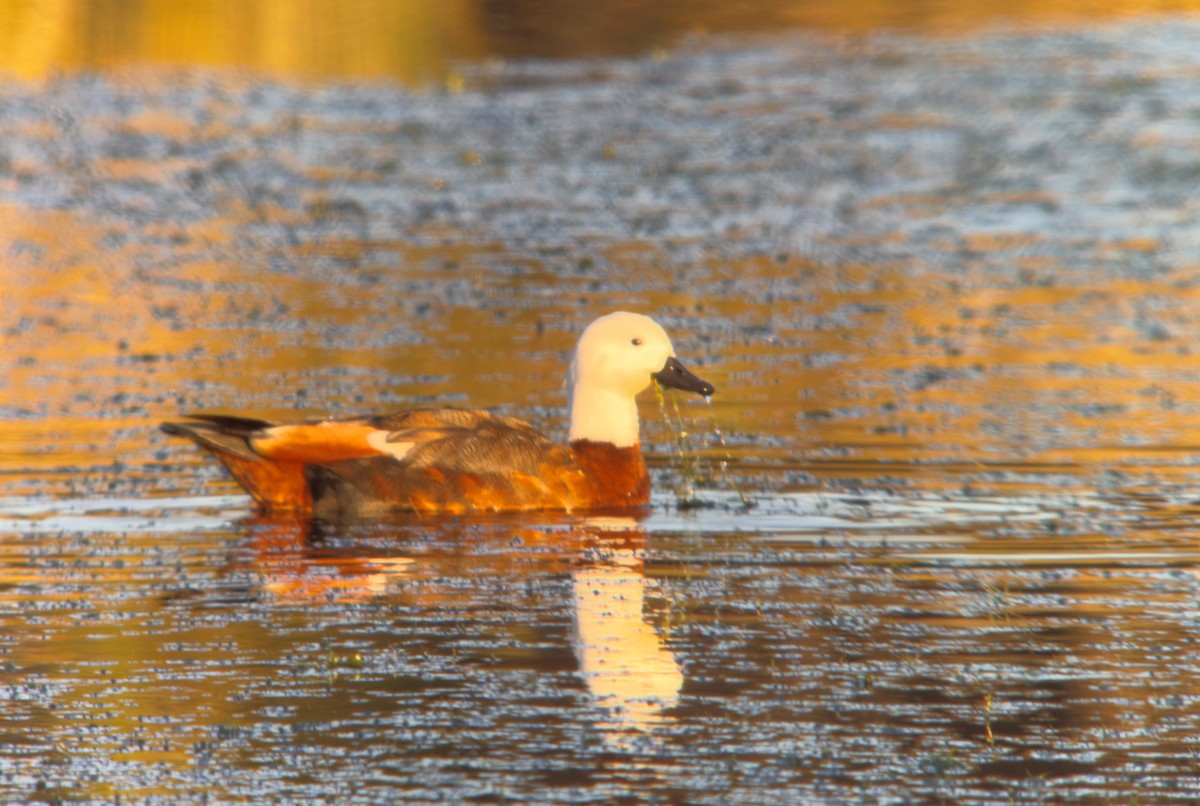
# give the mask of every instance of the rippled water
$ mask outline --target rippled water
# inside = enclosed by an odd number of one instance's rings
[[[0,791],[6,800],[444,800],[717,802],[1194,799],[1199,791],[1196,674],[1200,668],[1194,434],[1200,432],[1194,143],[1200,135],[1200,70],[1194,23],[1173,18],[1074,32],[994,33],[959,39],[793,37],[707,45],[646,60],[480,66],[460,92],[420,94],[387,85],[297,86],[202,72],[73,77],[0,89],[0,229],[4,343],[0,398],[0,693]],[[191,409],[302,417],[442,402],[497,407],[561,434],[564,367],[580,327],[617,306],[651,312],[668,326],[681,357],[719,387],[712,406],[682,400],[683,455],[672,401],[644,400],[644,437],[657,488],[651,510],[634,518],[534,516],[397,520],[337,527],[262,518],[214,464],[156,431],[156,422]]]

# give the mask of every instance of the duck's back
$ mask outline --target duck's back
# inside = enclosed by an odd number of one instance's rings
[[[517,419],[471,409],[417,409],[371,419],[370,424],[387,438],[371,440],[382,451],[377,455],[305,466],[304,473],[312,494],[314,514],[320,517],[370,517],[387,511],[404,510],[450,513],[495,510],[567,509],[592,507],[593,486],[569,447],[555,444],[527,423]]]

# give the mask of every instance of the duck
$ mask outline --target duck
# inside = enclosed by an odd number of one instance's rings
[[[636,397],[653,383],[711,398],[716,388],[679,362],[667,332],[649,316],[619,310],[592,321],[581,333],[567,374],[569,427],[566,444],[554,441],[523,420],[474,408],[415,408],[386,414],[280,423],[236,415],[197,413],[160,425],[165,434],[188,439],[219,460],[265,514],[288,513],[324,520],[373,518],[396,512],[459,515],[468,513],[545,510],[621,510],[649,505],[651,484],[641,451]]]

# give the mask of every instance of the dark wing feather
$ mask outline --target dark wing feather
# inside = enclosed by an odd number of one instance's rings
[[[413,446],[403,460],[403,464],[414,469],[433,468],[450,472],[484,475],[508,472],[537,474],[546,458],[557,446],[529,424],[521,420],[476,409],[418,409],[378,418],[373,423],[376,427],[390,431],[388,441],[395,443],[410,442]]]
[[[583,477],[568,446],[556,445],[525,422],[479,410],[445,409],[422,409],[372,419],[371,426],[389,431],[388,442],[413,444],[401,458],[381,456],[307,467],[304,472],[313,493],[315,515],[320,518],[363,517],[401,508],[422,511],[459,512],[470,510],[562,508],[572,502]]]

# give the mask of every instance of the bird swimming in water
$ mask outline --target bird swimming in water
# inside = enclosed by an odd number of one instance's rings
[[[398,511],[456,514],[478,511],[613,509],[642,506],[649,502],[650,480],[641,454],[636,396],[655,380],[664,386],[711,396],[715,387],[695,375],[678,362],[666,331],[648,316],[618,311],[595,320],[582,333],[569,370],[570,416],[568,444],[557,444],[522,420],[477,409],[419,408],[384,415],[283,423],[226,415],[188,415],[188,421],[162,423],[163,432],[188,438],[218,458],[264,511],[290,512],[325,519],[366,518]]]

